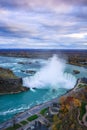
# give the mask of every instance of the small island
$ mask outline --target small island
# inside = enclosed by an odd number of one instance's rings
[[[17,93],[25,91],[26,91],[30,88],[24,87],[23,88],[22,82],[22,78],[17,77],[10,69],[1,68],[0,66],[0,94],[10,94]]]
[[[75,74],[79,74],[81,72],[78,70],[73,70],[74,75]]]

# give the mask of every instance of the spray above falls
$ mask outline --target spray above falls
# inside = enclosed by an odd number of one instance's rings
[[[66,65],[65,61],[60,59],[55,55],[52,58],[48,59],[48,60],[44,67],[41,68],[35,75],[31,77],[27,77],[23,79],[23,83],[25,87],[26,86],[30,88],[40,88],[45,89],[43,88],[47,89],[45,88],[49,89],[49,88],[53,89],[64,88],[69,89],[73,88],[76,82],[76,78],[72,75],[66,72],[67,73],[63,73],[65,72]]]

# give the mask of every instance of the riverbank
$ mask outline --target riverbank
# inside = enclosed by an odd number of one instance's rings
[[[29,90],[29,88],[25,87],[22,88],[24,89],[16,92],[7,92],[9,93],[5,92],[7,93],[3,92],[5,93],[0,93],[0,95],[6,95],[13,94],[17,94],[23,92],[25,92]]]

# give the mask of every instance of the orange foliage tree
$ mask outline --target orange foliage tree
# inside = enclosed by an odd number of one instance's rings
[[[63,113],[63,114],[67,112],[74,107],[80,107],[81,105],[81,104],[80,100],[70,96],[66,97],[64,97],[64,96],[60,98],[61,108],[60,109]]]

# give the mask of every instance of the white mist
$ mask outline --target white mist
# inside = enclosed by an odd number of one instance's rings
[[[47,89],[45,88],[57,89],[62,87],[63,88],[69,89],[73,88],[76,82],[76,80],[74,76],[70,74],[66,73],[64,74],[65,69],[66,65],[64,61],[64,60],[59,59],[55,54],[52,58],[48,59],[48,61],[46,65],[42,68],[32,77],[27,77],[23,79],[23,83],[25,87],[26,86],[32,88],[40,88],[45,89],[43,88]]]

